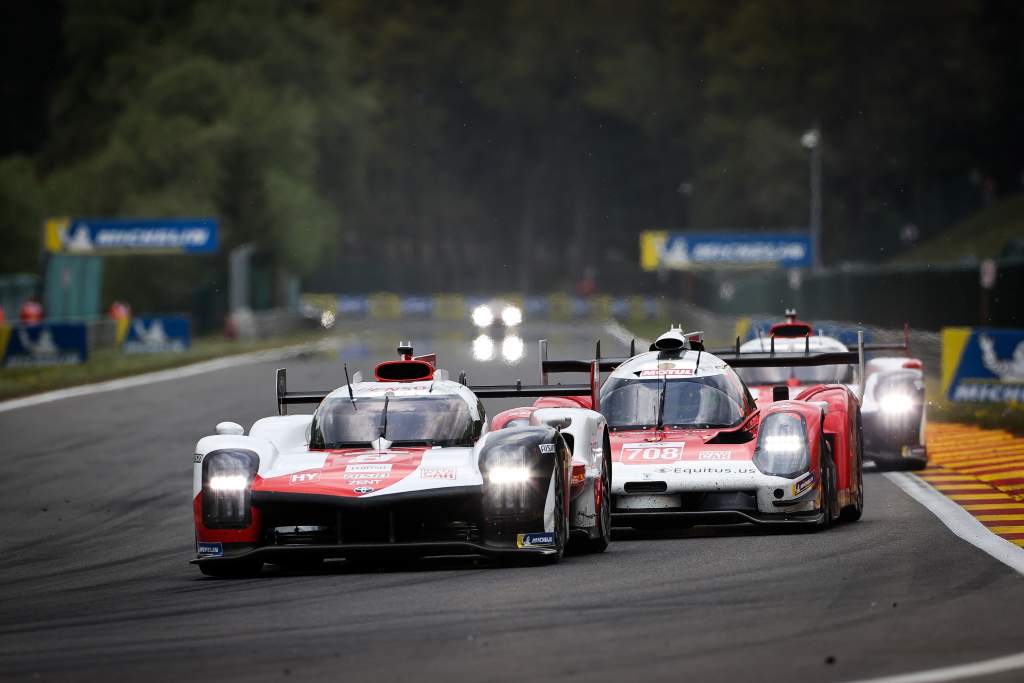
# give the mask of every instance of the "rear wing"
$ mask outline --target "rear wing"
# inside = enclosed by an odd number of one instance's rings
[[[287,392],[287,370],[283,368],[276,369],[276,397],[278,408],[278,415],[287,415],[287,406],[291,405],[310,404],[319,404],[331,391]]]
[[[865,377],[865,352],[869,350],[907,349],[908,341],[903,345],[864,345],[864,331],[858,330],[858,348],[853,351],[810,351],[810,337],[805,337],[805,350],[801,352],[776,352],[774,348],[774,337],[771,338],[771,346],[768,352],[740,352],[740,337],[736,337],[735,347],[708,351],[734,368],[757,367],[794,367],[840,365],[855,365],[858,371],[856,381],[863,393]],[[596,346],[596,358],[592,360],[547,360],[547,340],[540,340],[540,357],[541,383],[547,385],[549,374],[556,373],[587,372],[590,368],[607,372],[612,371],[629,358],[613,358],[601,359],[600,354],[600,340]],[[631,345],[631,357],[635,355],[635,340]]]
[[[465,372],[460,374],[459,382],[470,389],[480,398],[521,398],[590,396],[594,410],[599,410],[600,371],[594,363],[591,371],[591,380],[588,384],[525,385],[520,381],[506,385],[485,385],[469,386]],[[287,391],[287,370],[279,367],[276,371],[276,397],[279,415],[287,415],[288,405],[319,405],[330,392],[325,390],[313,391],[291,392]],[[354,380],[359,381],[358,375]]]

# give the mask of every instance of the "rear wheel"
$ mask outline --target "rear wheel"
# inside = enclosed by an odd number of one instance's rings
[[[610,542],[611,534],[611,479],[612,465],[609,445],[606,434],[603,448],[602,467],[601,476],[594,482],[595,494],[596,528],[597,536],[588,540],[587,551],[595,553],[605,551]]]
[[[199,564],[200,571],[207,576],[219,578],[251,578],[259,575],[262,570],[263,564],[262,560],[243,558],[244,559],[226,560]]]

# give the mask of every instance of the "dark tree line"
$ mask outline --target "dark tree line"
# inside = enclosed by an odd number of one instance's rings
[[[7,81],[28,95],[17,113],[43,112],[46,119],[22,137],[4,131],[5,158],[0,161],[0,228],[5,236],[0,268],[9,272],[35,268],[39,219],[50,214],[218,215],[229,246],[256,240],[270,267],[300,273],[310,289],[541,290],[569,286],[590,268],[603,289],[626,291],[644,286],[637,273],[637,233],[646,228],[803,227],[807,221],[807,157],[798,140],[810,126],[822,130],[825,179],[825,260],[885,260],[897,250],[899,226],[914,222],[926,238],[999,196],[1020,191],[1024,166],[1024,5],[1013,0],[870,2],[691,0],[684,2],[423,2],[392,0],[221,2],[107,0],[54,4],[41,15],[12,11],[12,39],[26,51],[51,50],[34,60],[7,54]],[[173,258],[154,264],[154,275],[187,289],[202,276],[196,263]]]

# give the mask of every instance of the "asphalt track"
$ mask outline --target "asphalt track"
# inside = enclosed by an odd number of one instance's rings
[[[3,532],[0,541],[0,678],[19,680],[475,680],[849,680],[955,665],[1024,651],[1024,578],[956,537],[934,516],[880,475],[867,475],[867,511],[862,521],[819,534],[769,533],[746,527],[640,536],[623,531],[603,556],[571,556],[549,567],[499,568],[471,561],[425,561],[412,566],[358,572],[338,562],[313,575],[267,571],[258,579],[230,581],[203,578],[188,562],[193,553],[190,482],[194,442],[224,418],[247,424],[274,410],[271,362],[0,413]],[[516,366],[472,361],[468,328],[434,325],[345,337],[344,353],[352,368],[369,368],[376,357],[391,356],[397,339],[412,337],[419,352],[438,351],[442,367],[467,369],[473,382],[535,381],[537,327],[524,328],[527,357]],[[289,384],[296,389],[326,388],[342,382],[340,361],[324,356],[289,361]],[[547,331],[554,355],[590,352],[599,327],[580,325]],[[975,680],[1021,680],[1022,671]],[[616,347],[605,334],[606,354]]]

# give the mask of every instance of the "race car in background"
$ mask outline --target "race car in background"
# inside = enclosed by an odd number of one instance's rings
[[[730,351],[720,357],[705,351],[701,334],[672,329],[659,337],[648,350],[625,359],[600,359],[591,361],[546,359],[546,343],[541,345],[542,382],[555,373],[584,372],[593,365],[611,373],[594,403],[586,396],[539,399],[537,409],[554,404],[592,408],[604,414],[611,432],[613,521],[616,525],[642,528],[749,522],[823,529],[840,519],[856,521],[864,511],[859,399],[847,385],[832,382],[806,387],[800,395],[791,397],[786,384],[753,396],[734,368],[813,367],[859,363],[858,351],[749,352]]]
[[[575,405],[533,411],[524,420],[502,420],[497,430],[489,429],[481,398],[548,397],[597,391],[596,384],[559,387],[492,386],[471,388],[435,368],[435,356],[414,357],[411,343],[399,346],[400,359],[377,364],[372,382],[358,376],[335,391],[288,392],[286,371],[277,373],[278,415],[257,420],[246,435],[240,424],[217,424],[216,434],[202,438],[195,447],[193,491],[197,565],[204,574],[225,577],[256,574],[265,563],[308,566],[329,558],[378,558],[382,556],[479,555],[510,559],[559,560],[570,541],[593,553],[605,550],[610,537],[610,505],[606,493],[610,479],[610,450],[606,420],[598,413]],[[316,404],[313,414],[287,415],[289,405]]]
[[[486,330],[499,325],[507,329],[516,329],[523,323],[523,311],[518,305],[507,301],[496,300],[475,305],[470,313],[470,319],[474,326],[482,330]]]
[[[921,360],[909,356],[909,332],[905,327],[903,344],[864,344],[864,352],[873,355],[866,360],[864,378],[856,377],[856,365],[844,365],[813,367],[777,367],[739,368],[738,372],[753,392],[771,391],[774,386],[787,385],[792,396],[799,397],[807,387],[822,383],[846,383],[861,399],[865,458],[885,468],[921,469],[927,466],[927,451],[925,443],[926,409],[925,386]],[[834,337],[814,333],[812,325],[797,319],[795,310],[786,310],[786,320],[770,325],[766,333],[741,345],[740,352],[848,351],[847,346]],[[897,357],[874,354],[900,350],[908,355]]]

